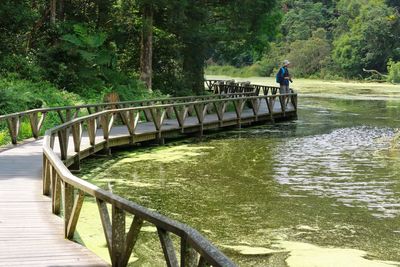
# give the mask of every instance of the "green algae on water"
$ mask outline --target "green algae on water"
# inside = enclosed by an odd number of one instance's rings
[[[325,267],[342,266],[373,267],[387,267],[400,266],[400,262],[388,261],[382,261],[367,259],[368,254],[364,251],[355,249],[337,248],[332,247],[328,248],[300,242],[281,241],[276,247],[289,251],[289,256],[285,261],[289,267]]]
[[[213,149],[213,147],[205,146],[200,147],[196,146],[196,147],[188,145],[180,145],[173,147],[162,147],[148,151],[147,153],[133,153],[128,157],[122,159],[116,164],[121,164],[137,162],[144,161],[151,161],[163,163],[168,163],[180,161],[190,161],[194,157],[204,154],[207,150]]]
[[[348,90],[342,85],[336,89],[322,88],[326,93],[341,95],[333,98],[316,98],[302,95],[299,99],[299,117],[297,121],[247,128],[218,134],[201,142],[179,144],[175,146],[144,149],[115,153],[112,160],[88,160],[83,163],[83,173],[89,181],[126,198],[197,229],[207,238],[240,266],[309,266],[326,266],[332,258],[331,266],[339,266],[346,261],[363,266],[396,266],[400,260],[400,209],[398,205],[400,201],[400,159],[397,152],[398,128],[400,124],[400,101],[396,101],[400,87],[372,88],[368,85],[351,85]],[[135,255],[138,259],[135,264],[151,266],[153,258],[147,255],[155,255],[155,266],[159,266],[163,256],[159,251],[159,243],[153,236],[155,227],[148,224],[143,232],[145,245],[139,246]],[[383,97],[391,97],[391,101],[371,100],[381,88]],[[356,91],[362,92],[362,96],[350,99],[338,99],[345,94],[356,95]],[[313,95],[313,89],[309,87],[301,90]],[[313,257],[317,262],[305,260]],[[98,235],[102,235],[101,224]],[[338,84],[331,83],[332,88]]]

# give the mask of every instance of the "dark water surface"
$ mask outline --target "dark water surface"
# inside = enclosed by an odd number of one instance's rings
[[[115,153],[112,160],[102,159],[89,159],[85,161],[83,174],[86,179],[138,203],[196,228],[241,266],[285,266],[284,259],[288,254],[272,254],[239,252],[237,246],[248,248],[260,247],[288,251],[281,241],[292,241],[317,245],[323,247],[352,248],[368,252],[367,258],[400,262],[400,152],[399,147],[400,101],[348,100],[304,97],[299,99],[299,120],[211,134],[202,140],[193,139],[169,143],[166,147],[149,148]]]

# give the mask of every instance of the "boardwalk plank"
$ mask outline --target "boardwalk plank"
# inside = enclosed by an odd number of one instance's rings
[[[51,203],[50,199],[41,195],[42,140],[32,141],[0,152],[0,266],[108,266],[108,264],[84,247],[68,240],[64,239],[63,228],[63,221],[51,213]]]

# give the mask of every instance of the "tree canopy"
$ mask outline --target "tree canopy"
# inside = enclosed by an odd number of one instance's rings
[[[237,66],[252,65],[248,68],[250,75],[266,76],[273,75],[284,59],[289,59],[292,63],[293,70],[292,74],[302,77],[341,78],[357,79],[369,77],[371,72],[364,72],[365,69],[372,70],[376,73],[387,73],[391,71],[395,76],[396,62],[400,62],[400,8],[399,1],[383,0],[340,0],[336,1],[326,0],[322,1],[308,0],[282,0],[280,9],[282,20],[277,34],[270,34],[271,42],[268,49],[264,49],[264,54],[260,59],[252,55],[251,60],[245,57],[240,58],[240,62],[225,62],[221,60],[217,61],[218,64],[229,64]],[[381,78],[387,77],[382,74]],[[235,52],[236,56],[241,54]]]
[[[203,87],[203,79],[205,60],[212,58],[234,64],[242,64],[243,60],[250,62],[260,57],[276,33],[279,25],[280,13],[275,0],[238,0],[228,1],[160,0],[103,0],[99,1],[83,0],[6,0],[0,2],[0,33],[2,37],[0,41],[0,74],[5,75],[13,73],[22,79],[35,80],[47,80],[61,89],[79,93],[92,93],[111,89],[129,97],[128,90],[135,91],[140,84],[137,79],[142,79],[147,87],[167,93],[177,95],[192,93],[200,93]]]

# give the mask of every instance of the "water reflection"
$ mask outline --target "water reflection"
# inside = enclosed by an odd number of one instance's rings
[[[389,166],[397,163],[384,153],[390,149],[390,142],[395,134],[394,130],[389,128],[354,127],[352,128],[338,129],[326,134],[291,139],[279,145],[274,151],[276,155],[274,163],[274,178],[281,184],[289,185],[292,190],[307,192],[317,196],[333,198],[347,206],[354,207],[366,207],[372,211],[374,216],[381,217],[397,217],[400,213],[400,193],[393,190],[398,182],[395,178],[399,173]]]

